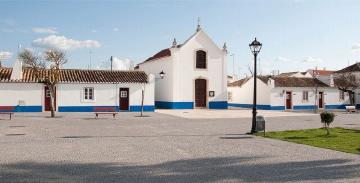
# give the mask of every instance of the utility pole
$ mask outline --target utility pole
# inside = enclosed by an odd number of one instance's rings
[[[110,65],[111,63],[110,68],[112,72],[113,69],[113,56],[111,56],[110,59]]]

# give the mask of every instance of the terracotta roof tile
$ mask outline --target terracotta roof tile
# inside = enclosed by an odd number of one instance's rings
[[[329,87],[328,85],[324,83],[317,79],[310,78],[306,78],[286,77],[279,77],[261,76],[256,77],[263,82],[266,83],[267,83],[270,78],[274,80],[275,86],[276,87],[316,87],[314,86],[323,87]],[[246,83],[250,78],[245,78],[228,84],[228,87],[240,87]]]
[[[271,79],[274,79],[275,83],[275,87],[316,87],[314,86],[323,87],[329,87],[329,86],[317,79],[309,78],[305,78],[287,77],[274,77]]]
[[[145,72],[141,71],[120,71],[98,70],[91,70],[69,69],[60,69],[60,82],[81,83],[147,83],[147,76]],[[12,68],[8,68],[0,67],[0,82],[36,82],[35,74],[34,74],[33,70],[29,68],[25,68],[23,71],[23,79],[19,80],[11,80]],[[50,70],[42,70],[40,74],[42,78],[50,75]]]
[[[164,49],[160,51],[151,57],[150,57],[143,62],[143,63],[146,62],[157,59],[165,57],[167,57],[171,56],[171,52],[169,48],[165,48],[167,49]]]
[[[250,78],[244,78],[230,83],[228,83],[228,87],[240,87],[247,82]]]

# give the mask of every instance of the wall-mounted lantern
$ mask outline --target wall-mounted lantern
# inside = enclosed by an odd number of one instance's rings
[[[163,70],[158,74],[160,75],[160,79],[163,79],[165,76],[165,72]]]

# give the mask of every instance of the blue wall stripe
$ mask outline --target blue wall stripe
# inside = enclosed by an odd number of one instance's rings
[[[210,101],[209,104],[209,109],[227,109],[228,105],[227,101]]]
[[[42,112],[42,106],[6,106],[8,107],[12,107],[15,109],[13,110],[0,110],[0,112]]]
[[[155,101],[155,104],[156,108],[163,109],[193,109],[194,107],[194,103],[192,102],[175,102],[159,101]]]
[[[129,110],[122,110],[120,111],[119,106],[59,106],[58,108],[59,112],[94,112],[94,107],[114,107],[116,112],[138,112],[141,111],[141,106],[129,106]],[[153,112],[155,108],[154,106],[146,105],[144,105],[144,111],[149,112]]]
[[[325,105],[325,109],[346,109],[345,106],[347,105]]]
[[[253,104],[244,104],[232,103],[228,103],[228,106],[236,107],[247,108],[252,108],[253,106]],[[271,108],[271,106],[269,105],[263,105],[260,104],[256,105],[257,110],[258,109],[265,110],[270,110]]]

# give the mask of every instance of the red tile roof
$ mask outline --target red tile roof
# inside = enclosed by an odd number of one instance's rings
[[[317,87],[315,86],[322,87],[329,87],[328,85],[324,83],[317,79],[311,78],[305,78],[287,77],[275,77],[271,78],[274,79],[275,83],[275,87]]]
[[[313,71],[309,74],[313,75],[314,72],[316,75],[324,76],[333,74],[335,71],[325,70],[311,70]]]
[[[147,83],[147,76],[145,72],[141,71],[120,71],[98,70],[91,70],[69,69],[60,69],[60,82],[65,83]],[[34,73],[32,69],[28,68],[23,69],[23,79],[19,80],[11,80],[12,68],[8,68],[0,67],[0,82],[37,82]],[[42,70],[40,73],[41,77],[45,78],[46,76],[50,75],[50,70]]]
[[[258,79],[265,83],[267,83],[270,78],[274,80],[275,86],[276,87],[316,87],[314,86],[323,87],[329,87],[328,85],[324,83],[317,79],[310,78],[306,78],[286,77],[278,77],[262,76],[258,76]],[[229,87],[240,87],[246,83],[250,78],[245,78],[228,84]]]
[[[165,57],[167,57],[171,56],[171,52],[169,48],[165,49],[164,49],[160,51],[151,57],[150,57],[143,62],[143,63],[146,62],[157,59]]]

